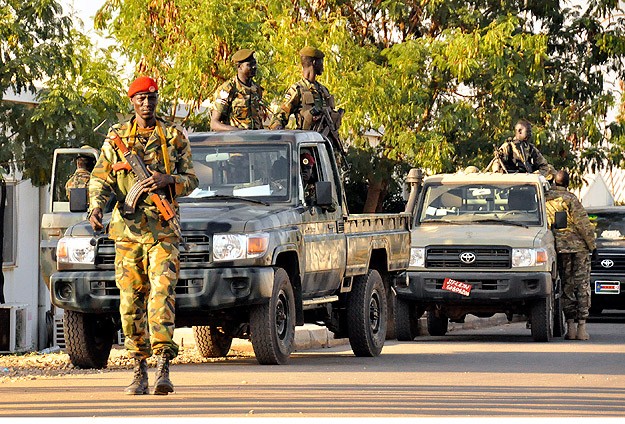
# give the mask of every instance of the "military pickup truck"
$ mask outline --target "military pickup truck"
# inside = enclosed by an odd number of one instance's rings
[[[560,304],[560,281],[558,276],[554,238],[547,221],[545,206],[545,192],[549,186],[544,177],[533,174],[458,173],[432,176],[425,179],[415,210],[414,225],[411,236],[411,254],[409,268],[395,280],[396,301],[395,318],[397,340],[413,340],[418,334],[418,320],[427,310],[427,325],[430,335],[441,336],[447,334],[449,321],[463,322],[467,314],[488,318],[496,313],[505,313],[510,321],[515,314],[527,316],[534,341],[549,341],[553,335],[563,336],[563,316]],[[558,216],[557,228],[562,228],[564,216]]]
[[[330,142],[318,132],[284,131],[195,132],[189,136],[199,187],[188,196],[179,199],[183,240],[180,253],[181,269],[176,291],[176,327],[192,327],[199,350],[206,357],[226,356],[234,338],[250,338],[259,364],[285,364],[293,350],[295,327],[308,323],[324,325],[338,338],[347,337],[356,356],[378,356],[383,346],[387,329],[387,302],[393,277],[408,268],[410,215],[406,213],[353,215],[348,213],[341,177]],[[52,304],[63,309],[66,350],[73,364],[85,368],[105,368],[119,324],[119,295],[114,276],[114,242],[103,235],[94,235],[87,220],[68,228],[57,249],[57,271],[51,277]],[[313,157],[313,177],[306,186],[302,181],[300,156],[305,152]]]

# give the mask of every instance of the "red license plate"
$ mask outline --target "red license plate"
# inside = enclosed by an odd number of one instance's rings
[[[445,290],[460,294],[464,296],[469,296],[471,291],[472,285],[467,283],[458,281],[450,278],[445,278],[443,284],[442,289]]]

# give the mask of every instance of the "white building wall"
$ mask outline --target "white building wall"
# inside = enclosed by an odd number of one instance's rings
[[[7,304],[22,304],[27,305],[27,339],[35,350],[38,346],[39,298],[40,279],[39,266],[39,232],[40,220],[39,189],[31,184],[30,179],[16,182],[15,198],[16,206],[14,211],[16,215],[16,226],[15,230],[16,248],[15,264],[3,266],[5,299]],[[7,182],[11,182],[11,178],[7,178]]]

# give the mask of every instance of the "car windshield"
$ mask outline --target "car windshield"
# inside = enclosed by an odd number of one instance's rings
[[[239,198],[268,203],[288,200],[290,196],[290,160],[290,150],[287,144],[251,144],[247,146],[242,144],[227,146],[193,146],[192,151],[194,169],[199,181],[198,187],[187,196],[179,199],[180,202],[206,202],[218,199],[231,198]]]
[[[481,183],[475,184],[428,184],[424,187],[423,202],[417,218],[419,223],[433,222],[443,224],[501,224],[527,226],[533,226],[542,225],[541,212],[538,200],[537,187],[532,184],[487,184]]]
[[[598,239],[609,240],[625,240],[625,210],[621,212],[589,212],[589,217],[591,221],[595,226],[596,235]]]

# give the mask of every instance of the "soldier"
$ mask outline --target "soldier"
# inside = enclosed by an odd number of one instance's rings
[[[211,116],[211,129],[215,131],[223,131],[241,129],[263,129],[263,121],[266,117],[266,110],[262,100],[263,88],[252,81],[258,68],[253,49],[243,49],[238,51],[233,55],[232,60],[237,66],[237,75],[224,83],[216,90],[213,101],[214,107]]]
[[[313,173],[313,169],[315,164],[315,160],[312,154],[307,151],[303,151],[300,156],[300,164],[301,170],[302,182],[304,189],[304,197],[307,205],[310,206],[313,204],[315,197],[315,177]]]
[[[67,196],[69,199],[71,189],[76,188],[88,188],[91,172],[95,164],[95,160],[92,155],[80,153],[76,158],[76,170],[70,177],[66,183],[65,187]]]
[[[113,126],[108,137],[117,132],[128,149],[141,157],[153,175],[141,183],[145,191],[139,198],[134,212],[122,214],[122,205],[136,179],[127,163],[112,141],[105,140],[89,184],[90,200],[89,220],[95,232],[103,229],[102,210],[111,193],[115,193],[117,200],[108,229],[108,236],[115,241],[115,265],[116,283],[120,291],[120,311],[126,349],[134,362],[134,379],[124,392],[131,395],[149,394],[146,358],[153,354],[158,357],[154,394],[165,395],[175,390],[169,378],[169,361],[178,355],[178,347],[173,338],[175,315],[175,288],[179,272],[179,234],[162,217],[147,193],[161,188],[166,192],[178,216],[176,197],[190,193],[199,183],[194,172],[189,142],[184,131],[156,116],[158,100],[158,85],[153,79],[145,76],[136,79],[129,85],[128,94],[136,115],[129,121]]]
[[[594,228],[585,210],[575,195],[568,191],[569,177],[567,172],[562,170],[557,172],[554,178],[555,185],[546,193],[546,206],[550,224],[555,221],[555,212],[564,211],[567,215],[567,228],[554,230],[560,271],[563,284],[563,308],[567,323],[566,340],[588,340],[589,336],[585,326],[589,313],[591,295],[590,290],[590,263],[589,252],[596,256],[596,245]]]
[[[527,120],[521,119],[515,124],[515,137],[503,143],[496,153],[500,160],[493,163],[494,172],[520,172],[533,173],[538,172],[545,176],[548,174],[548,163],[538,150],[535,145],[531,143],[532,132],[531,125]]]
[[[340,125],[342,113],[334,111],[335,105],[334,97],[329,92],[327,88],[317,81],[317,76],[322,75],[324,68],[324,53],[314,47],[305,47],[299,51],[303,78],[291,86],[286,93],[279,112],[274,117],[270,125],[271,129],[279,129],[286,128],[290,115],[294,115],[297,129],[309,130],[314,129],[320,131],[320,129],[314,128],[316,122],[321,119],[321,112],[323,108],[330,108],[332,119],[337,129]]]

